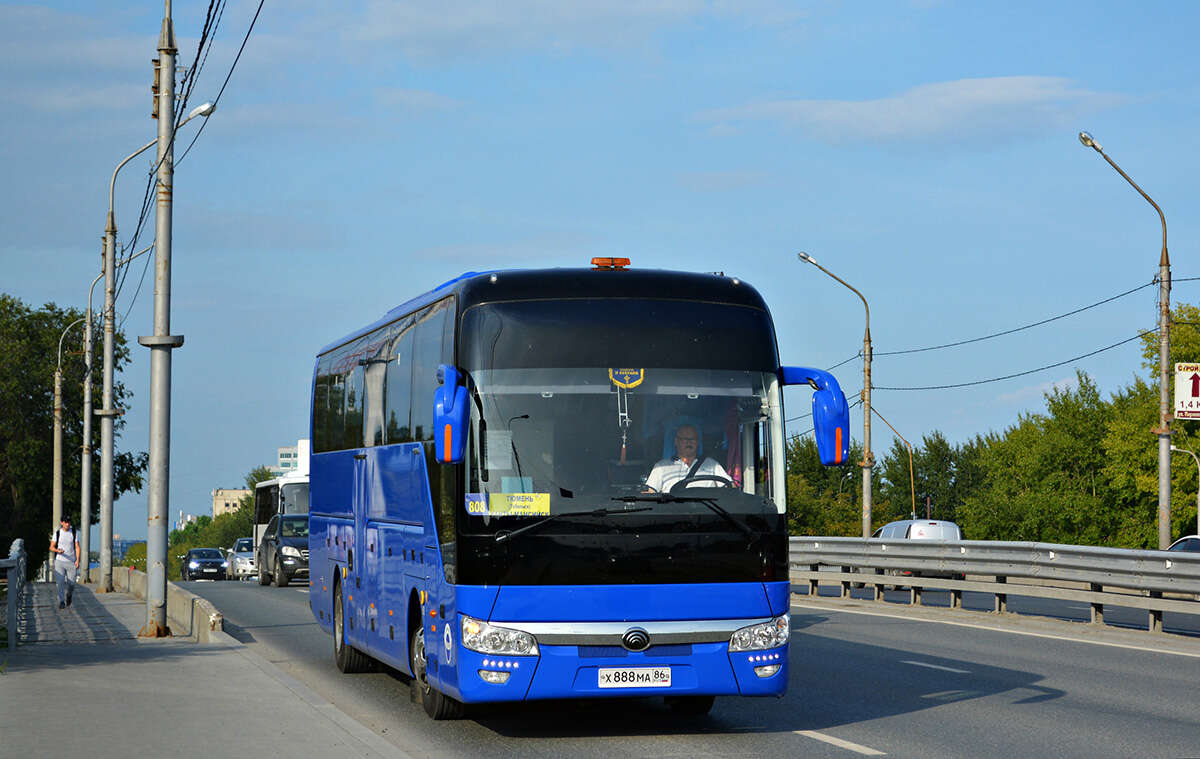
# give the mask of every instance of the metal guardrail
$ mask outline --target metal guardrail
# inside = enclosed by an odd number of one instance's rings
[[[7,570],[7,597],[5,623],[7,630],[7,638],[6,647],[9,653],[15,648],[19,627],[18,609],[20,608],[22,596],[26,588],[26,555],[22,539],[15,539],[11,545],[8,559],[0,559],[0,569]]]
[[[821,581],[840,583],[843,597],[849,597],[852,584],[873,587],[875,601],[882,601],[884,586],[901,586],[909,588],[911,604],[920,604],[922,589],[950,590],[952,608],[961,608],[962,591],[977,591],[994,595],[993,611],[1006,612],[1008,594],[1089,603],[1092,622],[1103,622],[1104,605],[1144,609],[1149,613],[1148,629],[1161,633],[1163,611],[1200,614],[1200,554],[1193,553],[1121,549],[1024,542],[892,540],[833,537],[794,537],[790,539],[791,578],[807,582],[814,596]],[[1010,578],[1035,580],[1015,587]],[[1087,588],[1071,587],[1082,582]],[[1164,592],[1178,597],[1163,598]]]

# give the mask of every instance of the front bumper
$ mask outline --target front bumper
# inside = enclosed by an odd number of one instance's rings
[[[629,652],[619,646],[539,645],[540,656],[485,655],[458,646],[458,698],[466,702],[577,698],[714,695],[775,696],[785,693],[788,680],[788,645],[752,652],[730,652],[728,641],[654,646],[642,652]],[[670,669],[670,686],[601,687],[600,672],[617,668],[643,670]],[[509,672],[505,683],[486,682],[481,672]],[[779,665],[770,675],[762,676],[755,669]]]

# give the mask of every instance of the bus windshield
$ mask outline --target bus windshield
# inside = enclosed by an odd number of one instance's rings
[[[705,360],[714,344],[689,353],[687,343],[711,318],[701,304],[680,302],[687,314],[673,320],[656,301],[656,328],[646,330],[642,341],[615,345],[584,322],[567,351],[574,365],[593,352],[606,363],[577,366],[510,366],[536,363],[533,354],[514,362],[512,351],[475,352],[476,365],[467,367],[472,410],[467,456],[465,497],[458,516],[460,581],[527,584],[739,581],[786,578],[782,426],[778,379],[772,370],[703,366],[730,362],[729,357]],[[749,328],[733,352],[750,364],[771,361],[761,355],[774,341]],[[644,339],[683,341],[660,352],[684,366],[664,366],[645,350]],[[542,335],[528,319],[514,340],[535,345]],[[501,343],[504,321],[491,316],[494,334]],[[549,365],[563,352],[546,351],[539,353]],[[608,308],[638,310],[637,303],[609,304]],[[561,308],[554,333],[564,333]],[[608,312],[599,312],[596,321],[610,323]],[[623,353],[634,360],[617,362]]]
[[[281,485],[280,512],[284,514],[307,514],[309,510],[309,483],[292,483]]]

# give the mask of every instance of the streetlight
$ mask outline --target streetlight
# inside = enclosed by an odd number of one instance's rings
[[[1171,280],[1165,217],[1161,209],[1102,149],[1088,132],[1079,132],[1079,140],[1085,146],[1095,150],[1158,212],[1162,227],[1162,245],[1159,266],[1159,282],[1160,286],[1159,313],[1160,421],[1158,429],[1153,430],[1158,437],[1159,447],[1159,501],[1158,518],[1159,548],[1165,550],[1171,542],[1170,515],[1171,486],[1170,473],[1170,434],[1169,360],[1170,286]]]
[[[51,532],[59,527],[63,515],[62,492],[62,439],[63,429],[62,380],[62,343],[69,331],[85,319],[79,318],[68,325],[61,334],[58,344],[57,363],[54,375],[53,406],[53,442],[52,465],[52,523]],[[53,564],[49,561],[48,566]]]
[[[157,137],[133,152],[116,166],[110,182],[109,201],[104,241],[104,271],[105,285],[104,330],[103,407],[96,415],[101,417],[101,489],[100,592],[112,592],[113,449],[114,418],[124,412],[113,409],[113,356],[115,293],[115,244],[117,229],[115,224],[113,195],[118,172],[131,160],[160,141]],[[192,110],[179,126],[198,116],[208,117],[216,106],[207,102]]]
[[[798,252],[798,259],[813,265],[852,291],[862,300],[866,314],[863,354],[864,358],[864,384],[861,394],[864,408],[863,412],[864,422],[864,453],[862,462],[863,476],[862,537],[869,538],[872,532],[872,502],[871,475],[873,463],[870,428],[871,420],[871,361],[872,353],[869,326],[869,307],[865,298],[859,291],[821,265],[811,256],[804,252]]]
[[[1196,453],[1190,450],[1180,448],[1172,444],[1169,450],[1188,453],[1196,462],[1198,469],[1198,482],[1197,505],[1197,532],[1200,533],[1200,457],[1198,457]]]
[[[90,582],[90,548],[91,456],[92,378],[93,356],[92,327],[92,302],[95,286],[104,276],[103,270],[93,281],[89,289],[85,318],[84,351],[85,370],[83,385],[83,439],[81,455],[81,493],[80,497],[81,509],[81,542],[89,556],[87,562],[83,565],[82,578],[85,583]],[[152,244],[141,251],[120,261],[116,265],[125,265],[153,248]]]

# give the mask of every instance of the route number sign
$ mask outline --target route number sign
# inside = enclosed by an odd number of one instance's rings
[[[1200,363],[1176,363],[1175,368],[1175,386],[1174,419],[1200,419]]]

